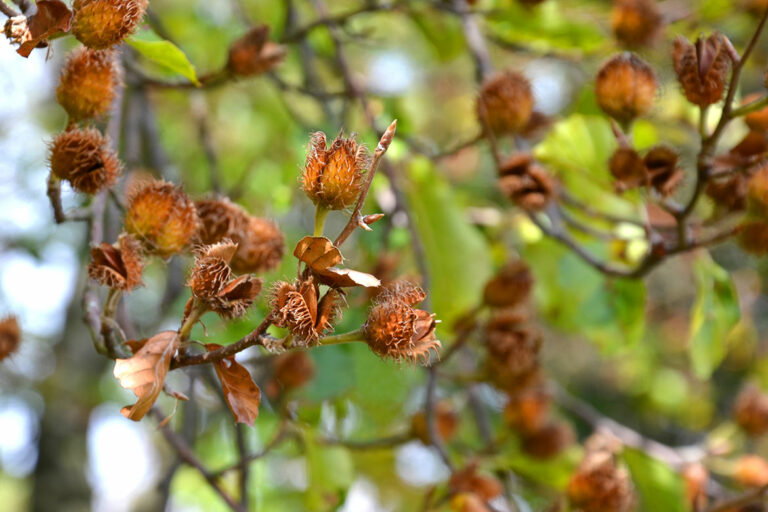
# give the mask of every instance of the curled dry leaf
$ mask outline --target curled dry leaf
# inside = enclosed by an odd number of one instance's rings
[[[222,386],[222,390],[226,401],[237,422],[253,426],[258,414],[258,409],[261,397],[261,391],[253,381],[247,369],[235,361],[234,355],[214,362],[214,366]],[[206,344],[206,350],[212,351],[223,347],[217,344]]]
[[[21,45],[16,52],[27,58],[35,47],[47,47],[47,39],[57,33],[69,31],[72,17],[72,13],[64,2],[60,0],[41,0],[36,3],[37,13],[28,18],[21,16],[9,19],[6,23],[5,30],[6,36],[13,42]]]
[[[133,405],[124,407],[120,412],[130,420],[140,421],[149,411],[163,388],[165,379],[170,366],[171,360],[179,344],[179,339],[177,331],[163,331],[148,339],[133,357],[126,359],[116,359],[113,373],[123,388],[132,390],[138,398],[137,402]]]
[[[306,264],[317,279],[318,283],[337,288],[360,286],[369,287],[377,287],[381,284],[378,278],[370,274],[348,269],[342,269],[334,266],[343,261],[343,257],[337,247],[326,237],[319,237],[307,236],[299,241],[294,251],[294,256]]]

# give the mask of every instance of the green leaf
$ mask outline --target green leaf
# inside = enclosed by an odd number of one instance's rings
[[[684,482],[680,475],[668,466],[639,450],[625,448],[622,456],[629,469],[641,499],[641,510],[652,511],[677,512],[687,512]]]
[[[200,86],[194,66],[190,62],[182,50],[169,41],[161,39],[151,31],[142,31],[131,37],[127,41],[129,45],[147,59],[157,64],[164,69],[168,71],[182,76],[186,78],[196,85]]]
[[[727,336],[740,319],[740,311],[737,292],[728,272],[714,262],[707,253],[701,253],[694,264],[694,271],[697,288],[696,298],[691,314],[689,350],[694,372],[699,379],[707,379],[726,356]]]
[[[312,432],[304,430],[304,442],[309,482],[309,486],[305,495],[305,506],[307,511],[317,511],[334,510],[343,502],[345,493],[351,485],[355,477],[353,460],[348,450],[340,446],[324,446],[317,444]]]
[[[450,325],[455,318],[478,303],[484,286],[492,271],[491,253],[483,236],[468,220],[460,203],[446,180],[436,172],[429,160],[421,158],[413,160],[409,168],[409,178],[406,184],[406,192],[416,229],[422,241],[431,280],[431,294],[434,310],[442,321]]]
[[[645,331],[646,288],[642,280],[608,278],[591,268],[570,251],[547,237],[524,247],[524,258],[532,268],[537,284],[535,290],[537,302],[541,311],[553,325],[566,331],[583,335],[595,343],[607,354],[640,341]]]
[[[504,15],[490,16],[490,25],[496,36],[507,43],[528,46],[541,51],[556,50],[579,54],[596,51],[605,44],[606,38],[593,22],[585,18],[579,19],[577,9],[566,11],[568,2],[549,1],[536,8],[530,9],[515,3],[504,5]]]

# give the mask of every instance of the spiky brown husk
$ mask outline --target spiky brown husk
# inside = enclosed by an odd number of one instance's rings
[[[655,99],[657,83],[654,72],[647,63],[632,53],[625,52],[617,55],[606,62],[599,71],[596,78],[595,91],[598,104],[605,113],[622,123],[627,123],[640,116],[647,114],[651,109]]]
[[[739,426],[750,436],[760,436],[768,432],[768,395],[760,391],[758,387],[753,384],[747,384],[741,391],[738,396],[734,408],[734,417]]]
[[[568,424],[556,421],[551,421],[531,431],[524,432],[521,437],[521,446],[524,452],[535,458],[542,459],[548,459],[556,456],[562,452],[575,441],[575,435],[572,429]]]
[[[634,495],[630,478],[626,470],[617,466],[614,456],[610,451],[589,451],[568,483],[567,494],[572,507],[583,512],[628,512],[634,508]]]
[[[272,270],[279,266],[283,256],[285,247],[284,242],[284,236],[277,225],[270,220],[258,217],[250,217],[239,241],[238,250],[230,264],[235,271],[242,273],[248,272],[255,273],[260,273]]]
[[[490,280],[486,284],[483,295],[484,303],[492,307],[501,308],[516,306],[526,300],[529,295],[533,285],[533,277],[531,271],[523,261],[518,260],[509,262]]]
[[[49,158],[52,173],[60,179],[68,181],[74,189],[89,194],[94,194],[105,188],[114,184],[121,171],[121,165],[114,152],[109,146],[108,140],[96,129],[74,129],[66,131],[56,137],[51,143]]]
[[[119,81],[119,73],[114,54],[111,50],[92,50],[88,48],[80,48],[73,51],[70,55],[61,71],[60,81],[57,90],[57,101],[65,109],[71,120],[77,121],[102,116],[109,110]]]
[[[125,291],[129,291],[142,284],[141,280],[144,262],[140,243],[130,234],[121,234],[115,246],[105,243],[91,249],[91,260],[88,266],[89,277],[108,287]]]
[[[249,221],[249,214],[243,208],[226,198],[208,199],[195,201],[195,206],[201,222],[198,235],[202,244],[215,244],[225,239],[229,239],[238,245],[242,243]]]
[[[746,209],[746,198],[748,186],[748,177],[743,173],[734,173],[724,177],[709,180],[705,191],[707,195],[715,202],[717,206],[728,211],[738,211]]]
[[[526,128],[533,112],[534,99],[529,81],[519,72],[508,70],[491,77],[484,82],[476,104],[476,113],[482,126],[490,130],[495,134],[517,133]]]
[[[668,147],[664,146],[656,146],[649,151],[645,156],[643,161],[650,180],[650,184],[657,192],[663,196],[669,196],[680,184],[684,175],[683,171],[677,167],[678,155],[675,151]]]
[[[513,390],[519,386],[521,380],[527,380],[527,376],[535,372],[538,366],[538,356],[542,341],[540,334],[524,324],[525,317],[516,311],[504,310],[496,313],[489,321],[485,329],[486,346],[488,351],[487,368],[492,381],[501,389],[509,391]]]
[[[163,181],[149,181],[138,185],[130,195],[125,220],[126,230],[136,236],[148,251],[163,257],[168,257],[180,251],[192,240],[199,228],[199,220],[194,204],[182,190],[181,188]]]
[[[298,281],[293,285],[286,282],[277,282],[273,288],[270,304],[272,311],[273,321],[276,326],[288,328],[299,346],[310,346],[316,344],[320,336],[331,329],[340,317],[343,298],[337,290],[328,290],[323,298],[319,300],[319,291],[311,276],[306,281]]]
[[[285,48],[268,40],[269,32],[269,26],[261,25],[252,29],[232,43],[230,47],[227,65],[228,70],[238,76],[254,76],[270,70],[279,65],[284,59],[286,52]]]
[[[314,377],[315,371],[315,366],[313,360],[306,351],[294,351],[276,356],[273,363],[274,379],[279,385],[286,389],[294,389],[302,387]]]
[[[640,156],[634,149],[627,147],[620,147],[615,150],[609,161],[609,169],[611,173],[616,180],[614,186],[618,193],[629,189],[647,184],[648,178],[645,166],[643,160]]]
[[[95,49],[104,49],[109,48],[119,43],[134,31],[142,20],[148,4],[148,0],[75,0],[73,4],[74,17],[71,30],[72,34],[87,47]]]
[[[12,316],[8,316],[0,320],[0,361],[2,361],[17,350],[21,340],[21,331],[16,317]]]
[[[421,361],[427,364],[432,350],[438,351],[441,345],[435,336],[436,321],[433,314],[411,307],[427,296],[417,286],[400,284],[396,287],[380,295],[377,303],[371,310],[363,327],[366,341],[373,352],[381,356],[399,360]]]
[[[354,138],[344,139],[340,134],[328,148],[325,133],[317,132],[312,135],[302,178],[303,190],[315,204],[329,210],[339,210],[351,207],[356,201],[361,191],[364,174],[369,162],[369,157],[365,146],[358,144]]]
[[[210,301],[216,298],[225,285],[230,281],[232,272],[228,264],[237,248],[236,244],[228,240],[220,243],[203,247],[196,256],[194,266],[187,284],[195,297],[204,301]]]
[[[731,64],[731,57],[729,53],[729,44],[726,38],[717,32],[704,39],[697,39],[695,46],[682,36],[678,36],[674,42],[673,52],[674,68],[686,98],[693,104],[703,107],[716,103],[723,97],[728,71]]]
[[[452,493],[470,493],[479,497],[484,501],[489,501],[498,496],[503,492],[503,488],[499,481],[492,477],[479,473],[477,463],[470,463],[463,469],[454,471],[449,480],[449,488]]]
[[[634,47],[648,45],[656,39],[662,26],[663,20],[654,0],[615,0],[611,13],[611,22],[614,35],[619,42],[628,47]]]
[[[544,168],[534,161],[532,155],[525,153],[518,153],[510,157],[502,163],[499,172],[500,176],[498,184],[503,194],[519,206],[530,211],[541,210],[555,196],[555,181]]]

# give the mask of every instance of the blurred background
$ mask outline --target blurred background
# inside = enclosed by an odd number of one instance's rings
[[[271,40],[286,45],[286,61],[270,72],[208,88],[187,89],[181,76],[153,64],[129,45],[121,45],[125,87],[103,126],[115,140],[126,171],[116,190],[121,195],[134,175],[149,173],[180,184],[194,199],[225,193],[252,213],[275,220],[285,232],[287,252],[312,229],[313,208],[298,184],[310,132],[353,133],[372,149],[391,119],[398,119],[397,137],[386,157],[394,170],[396,187],[384,173],[377,176],[365,211],[388,214],[372,233],[356,232],[344,255],[352,266],[387,279],[406,276],[423,281],[441,323],[437,336],[450,346],[454,322],[479,302],[485,281],[507,260],[521,256],[533,269],[536,322],[544,332],[544,369],[557,384],[612,418],[674,447],[713,436],[744,444],[729,419],[734,396],[745,378],[768,384],[764,329],[766,264],[731,243],[674,257],[640,281],[607,279],[543,234],[499,193],[492,159],[475,116],[476,72],[465,38],[461,13],[474,9],[496,68],[521,70],[532,83],[537,110],[551,117],[552,127],[541,136],[518,142],[520,149],[531,149],[577,197],[616,213],[640,216],[640,195],[614,196],[606,163],[617,145],[607,120],[596,105],[592,79],[604,60],[623,48],[611,32],[611,1],[548,0],[530,8],[514,0],[369,2],[222,0],[155,0],[137,38],[151,32],[178,45],[201,76],[225,65],[229,44],[257,23],[271,26]],[[5,39],[0,46],[0,314],[16,314],[24,334],[18,352],[0,364],[0,501],[4,510],[194,511],[227,510],[197,471],[180,463],[151,422],[128,422],[119,410],[134,399],[112,376],[112,363],[95,352],[83,320],[82,298],[89,252],[86,222],[54,223],[46,192],[48,142],[66,126],[66,114],[54,101],[62,59],[79,43],[67,36],[23,59]],[[250,464],[252,510],[341,510],[345,512],[419,510],[425,492],[451,475],[435,453],[416,439],[384,451],[320,442],[319,438],[367,440],[401,435],[424,400],[425,371],[411,365],[382,361],[361,344],[316,348],[309,353],[314,370],[308,383],[295,390],[270,392],[270,361],[253,348],[240,355],[264,393],[255,428],[233,428],[232,418],[200,371],[171,372],[171,385],[194,398],[180,407],[171,424],[191,441],[200,459],[215,470],[235,463],[238,442],[255,452],[264,448],[280,429],[280,410],[287,406],[303,426],[304,451],[287,445]],[[676,146],[689,173],[697,150],[696,113],[679,90],[672,67],[671,42],[677,33],[692,38],[717,28],[742,49],[758,22],[749,1],[658,1],[669,21],[657,41],[637,50],[655,69],[661,86],[652,115],[633,125],[634,144],[642,150],[661,142]],[[144,273],[145,286],[126,296],[119,314],[131,319],[134,340],[177,326],[188,295],[184,285],[191,258],[177,256],[168,262],[153,261]],[[546,463],[525,457],[514,444],[495,457],[494,464],[513,469],[517,510],[542,510],[561,489],[582,453],[576,446]],[[709,335],[711,372],[696,370],[690,351],[696,314],[716,325],[718,310],[735,306],[741,312],[738,322]],[[241,321],[225,323],[210,315],[192,337],[226,345],[249,332],[266,314],[263,301]],[[621,242],[578,240],[612,262],[633,263],[648,247],[625,224]],[[768,44],[759,43],[737,97],[763,91]],[[348,331],[364,322],[369,300],[364,290],[354,290],[338,332]],[[479,401],[491,411],[492,426],[503,433],[503,396],[486,383],[478,386]],[[454,452],[468,460],[480,444],[474,423],[462,416]],[[344,64],[367,99],[377,130],[373,130],[359,102],[349,97],[339,65],[339,47]],[[459,384],[449,381],[438,386],[438,396],[463,412],[468,404]],[[105,240],[115,240],[120,230],[119,210],[108,204]],[[64,210],[78,209],[90,200],[64,186]],[[482,356],[470,352],[449,371],[470,374]],[[736,121],[722,139],[725,149],[737,143],[748,130]],[[266,276],[267,282],[291,277],[296,263],[286,256],[282,267]],[[735,294],[714,296],[711,274],[721,276]],[[335,212],[329,219],[329,233],[342,229],[347,217]],[[592,427],[566,411],[581,436]],[[157,403],[169,414],[177,405],[165,395]],[[325,16],[339,20],[333,25],[312,23]]]

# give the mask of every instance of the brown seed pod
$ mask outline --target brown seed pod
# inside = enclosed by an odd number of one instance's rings
[[[692,463],[685,466],[682,472],[682,475],[686,485],[686,498],[693,510],[705,510],[708,502],[708,497],[707,486],[709,479],[709,472],[703,464],[699,463]]]
[[[238,245],[242,243],[249,221],[249,214],[243,208],[226,198],[208,199],[195,201],[195,206],[201,223],[198,235],[202,244],[215,244],[225,239],[229,239]]]
[[[303,190],[316,205],[329,210],[341,210],[352,206],[356,201],[361,191],[364,175],[369,163],[369,157],[365,145],[359,145],[354,138],[344,139],[340,134],[328,148],[325,133],[317,132],[312,135],[302,178]]]
[[[764,393],[754,384],[747,384],[741,390],[736,400],[734,408],[734,416],[736,421],[743,430],[750,436],[761,436],[768,432],[768,395]]]
[[[285,48],[268,40],[269,34],[269,26],[261,25],[252,29],[244,35],[233,42],[229,50],[227,69],[233,74],[241,76],[255,76],[275,68],[283,61],[286,53]]]
[[[657,38],[663,26],[663,19],[654,0],[614,0],[611,16],[612,29],[615,37],[622,44],[629,47],[636,47],[649,45]]]
[[[512,307],[521,303],[527,299],[533,286],[533,277],[527,265],[520,260],[510,262],[501,269],[492,279],[488,281],[484,289],[483,298],[486,305],[498,308]]]
[[[261,290],[262,281],[249,275],[245,275],[231,280],[231,271],[228,264],[235,253],[237,246],[228,239],[217,244],[206,246],[199,250],[195,260],[195,264],[188,283],[194,297],[223,318],[237,318],[243,316]]]
[[[551,408],[552,397],[550,392],[542,385],[535,385],[510,394],[508,402],[504,410],[504,418],[507,424],[512,428],[520,432],[535,432],[544,426],[549,420]]]
[[[88,266],[88,274],[90,278],[105,286],[115,289],[129,291],[142,284],[141,280],[144,264],[144,260],[141,251],[141,244],[131,235],[125,233],[120,235],[117,244],[113,245],[104,242],[98,246],[91,248],[91,260]]]
[[[7,316],[7,317],[0,319],[0,361],[2,361],[17,350],[21,340],[21,331],[16,317],[12,316]]]
[[[57,101],[65,109],[71,120],[76,121],[99,117],[107,112],[115,95],[115,89],[119,81],[119,71],[112,50],[93,50],[86,48],[78,48],[71,53],[62,69],[59,84],[57,88]]]
[[[418,286],[401,284],[380,295],[375,306],[371,310],[363,327],[366,340],[371,350],[378,355],[398,360],[406,359],[413,361],[420,359],[427,364],[432,350],[438,351],[441,345],[435,336],[436,321],[434,315],[422,310],[412,308],[427,296]]]
[[[533,111],[534,99],[529,81],[519,72],[508,70],[490,77],[483,84],[476,105],[476,112],[481,125],[485,130],[489,129],[495,134],[518,133],[527,126]]]
[[[321,335],[330,330],[339,319],[341,315],[342,295],[337,290],[331,289],[320,300],[318,289],[311,276],[306,281],[298,281],[293,285],[286,282],[278,282],[274,286],[270,303],[274,324],[279,327],[288,328],[298,346],[310,346],[315,344]]]
[[[443,441],[448,442],[453,438],[457,430],[459,423],[459,416],[448,402],[439,402],[435,405],[434,414],[435,426],[438,434]],[[411,436],[419,440],[425,445],[431,445],[429,430],[427,424],[425,411],[421,410],[411,417]]]
[[[530,211],[542,210],[555,195],[555,181],[539,164],[535,162],[530,154],[520,153],[512,156],[503,162],[499,171],[500,176],[498,184],[503,194],[519,206]]]
[[[94,49],[104,49],[109,48],[119,43],[134,31],[142,20],[148,4],[148,0],[74,0],[73,5],[74,17],[71,30],[74,36],[87,47]]]
[[[229,264],[237,248],[236,244],[228,240],[219,243],[202,247],[196,256],[194,266],[187,284],[195,297],[204,301],[210,300],[217,297],[219,293],[230,280],[232,274]]]
[[[278,267],[284,254],[284,236],[276,224],[269,220],[257,217],[250,217],[247,225],[240,238],[238,249],[231,263],[232,268],[237,272],[244,273],[248,272],[255,273],[267,272]]]
[[[109,146],[108,140],[96,129],[75,129],[66,131],[57,136],[51,143],[49,156],[51,171],[57,178],[68,181],[74,189],[89,194],[94,194],[105,188],[114,184],[121,171],[121,165],[114,152]]]
[[[638,117],[647,114],[652,108],[656,93],[657,84],[654,72],[648,64],[637,56],[628,52],[616,55],[606,62],[599,71],[596,78],[595,88],[597,103],[604,112],[621,123],[626,124]]]
[[[755,255],[762,255],[768,253],[768,222],[756,220],[746,222],[740,226],[739,238],[739,242],[743,249]]]
[[[745,115],[744,119],[747,125],[751,130],[763,133],[768,132],[768,106]],[[742,106],[750,104],[761,99],[764,96],[758,92],[745,96],[742,102]]]
[[[617,466],[612,453],[608,451],[595,451],[587,453],[576,471],[572,476],[567,487],[567,495],[573,509],[585,512],[628,512],[634,508],[634,495],[630,478],[626,470]]]
[[[640,186],[645,186],[648,182],[648,174],[643,160],[640,156],[634,149],[627,147],[619,147],[613,154],[609,162],[609,169],[611,173],[616,180],[614,186],[617,192],[622,192],[628,189]]]
[[[491,318],[486,326],[485,335],[486,346],[488,353],[486,364],[492,382],[501,389],[506,390],[515,389],[522,379],[534,372],[539,365],[538,356],[542,341],[539,334],[524,324],[525,318],[519,313],[507,310],[498,312]]]
[[[678,155],[675,151],[668,147],[664,146],[656,146],[649,151],[645,156],[643,160],[644,165],[649,177],[650,185],[660,194],[665,197],[671,194],[678,186],[681,182],[684,176],[683,171],[677,167]]]
[[[706,194],[714,201],[717,206],[728,211],[740,211],[746,209],[746,198],[748,186],[748,177],[743,173],[734,173],[718,178],[710,179],[705,190]]]
[[[555,457],[561,453],[575,441],[575,435],[571,427],[565,423],[554,421],[550,421],[531,431],[524,432],[521,436],[521,447],[523,451],[532,457],[539,459],[547,459]]]
[[[125,227],[128,232],[135,235],[142,243],[147,251],[166,258],[180,251],[192,240],[199,228],[199,221],[194,204],[180,188],[170,183],[152,180],[138,185],[130,195],[125,218]]]
[[[273,362],[274,381],[284,389],[296,389],[302,387],[314,377],[315,371],[315,366],[311,357],[304,351],[293,351],[276,356]]]
[[[500,482],[493,477],[487,476],[478,472],[478,464],[473,462],[469,464],[463,469],[454,471],[449,480],[449,489],[452,494],[469,493],[476,495],[483,501],[488,501],[502,494],[503,488]]]
[[[686,98],[692,103],[701,107],[705,107],[719,101],[723,96],[728,71],[735,53],[729,40],[721,34],[714,33],[705,39],[699,38],[694,45],[682,36],[675,38],[673,52],[674,68]]]
[[[747,207],[750,214],[761,218],[768,218],[768,165],[763,165],[756,169],[749,179],[747,193]]]
[[[733,477],[738,484],[745,487],[753,487],[758,488],[768,485],[768,462],[764,459],[756,455],[743,455],[736,462]]]

